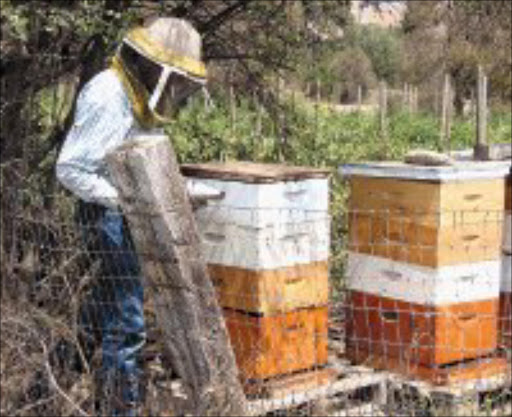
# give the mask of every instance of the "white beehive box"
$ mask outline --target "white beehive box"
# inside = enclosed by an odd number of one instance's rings
[[[195,214],[203,241],[203,252],[208,263],[254,270],[272,269],[313,262],[327,260],[329,251],[329,218],[328,214],[329,192],[328,171],[308,168],[244,162],[232,162],[230,163],[214,163],[182,166],[182,172],[192,184],[202,184],[220,191],[224,194],[221,199],[210,201],[207,206],[198,209]]]
[[[381,257],[349,252],[347,276],[349,289],[417,304],[436,306],[450,304],[481,301],[499,297],[500,287],[500,272],[501,266],[499,260],[446,266],[435,268],[403,263]]]

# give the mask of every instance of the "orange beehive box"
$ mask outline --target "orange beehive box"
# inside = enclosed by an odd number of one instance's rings
[[[358,291],[351,291],[347,305],[347,345],[355,351],[361,350],[385,357],[401,358],[406,362],[432,366],[452,363],[466,359],[481,357],[493,351],[497,346],[498,298],[481,301],[468,302],[436,306],[415,304]]]
[[[403,262],[416,264],[435,268],[449,265],[498,259],[501,253],[502,227],[501,221],[495,220],[479,224],[463,224],[440,229],[406,221],[398,217],[385,218],[377,215],[352,215],[349,220],[350,236],[349,249],[355,252],[364,253],[384,257]]]
[[[371,254],[405,262],[434,267],[495,259],[499,258],[502,233],[504,195],[503,191],[504,183],[503,178],[446,182],[422,181],[399,178],[382,178],[353,176],[351,180],[351,191],[349,209],[350,249],[356,252]]]
[[[477,224],[491,220],[501,220],[504,203],[504,178],[482,179],[473,179],[443,182],[400,178],[387,178],[355,176],[351,178],[350,206],[351,210],[380,214],[386,217],[399,217],[405,221],[441,229],[445,227],[449,229],[458,224]]]
[[[323,365],[327,362],[328,307],[315,307],[272,316],[258,316],[227,309],[224,310],[224,316],[239,369],[243,379],[263,379]]]
[[[269,315],[279,312],[285,312],[300,308],[324,305],[328,304],[328,261],[323,261],[297,265],[283,268],[264,270],[251,270],[229,266],[217,265],[208,265],[210,276],[216,288],[219,302],[222,307],[262,314]]]

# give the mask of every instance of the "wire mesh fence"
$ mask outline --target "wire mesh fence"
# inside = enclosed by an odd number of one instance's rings
[[[277,415],[443,415],[454,412],[466,415],[504,415],[510,412],[510,345],[509,291],[510,255],[506,251],[509,213],[503,210],[457,211],[414,214],[358,207],[356,191],[351,194],[349,209],[332,214],[319,198],[306,200],[317,208],[268,207],[268,198],[251,205],[243,197],[258,201],[256,192],[245,193],[248,184],[242,184],[242,193],[227,195],[226,199],[198,206],[194,211],[202,243],[202,255],[208,269],[236,359],[238,375],[253,413]],[[175,415],[185,403],[186,392],[166,345],[153,295],[164,288],[148,288],[138,265],[156,254],[135,252],[129,233],[121,234],[127,223],[119,213],[93,205],[80,203],[67,194],[38,196],[17,190],[13,196],[10,230],[11,250],[4,254],[2,281],[2,411],[18,415],[107,415],[135,401],[142,415]],[[336,233],[336,223],[348,225],[347,233]],[[363,206],[371,208],[371,199],[364,198]],[[55,208],[46,212],[43,201]]]
[[[367,178],[328,178],[252,183],[248,181],[200,181],[224,192],[223,198],[193,205],[194,223],[200,238],[200,252],[185,251],[181,258],[208,271],[209,287],[178,280],[183,271],[170,251],[187,243],[172,235],[163,247],[139,246],[135,242],[148,236],[160,243],[166,227],[136,228],[126,218],[133,214],[154,225],[156,213],[172,216],[172,207],[151,207],[140,213],[81,202],[56,183],[54,162],[71,122],[77,92],[95,69],[86,65],[109,54],[95,50],[94,32],[105,32],[109,41],[151,9],[153,14],[182,13],[203,29],[208,54],[217,59],[211,87],[213,101],[192,98],[183,117],[168,130],[181,161],[193,162],[238,159],[332,167],[356,160],[395,157],[412,144],[436,144],[438,134],[450,133],[449,121],[437,127],[439,113],[449,119],[449,97],[442,94],[444,75],[437,73],[424,85],[369,86],[368,82],[321,83],[319,79],[288,80],[281,73],[269,75],[233,53],[238,42],[254,40],[265,66],[283,55],[270,49],[285,38],[275,27],[283,8],[256,5],[257,29],[277,32],[252,40],[245,22],[225,26],[222,20],[243,10],[245,2],[225,0],[202,8],[201,2],[137,2],[118,16],[120,2],[70,2],[67,25],[56,24],[62,14],[54,13],[48,29],[38,30],[48,8],[46,2],[21,2],[23,14],[2,15],[2,23],[37,28],[29,48],[16,48],[23,36],[2,44],[1,253],[0,413],[7,415],[181,415],[190,411],[191,387],[202,386],[204,375],[216,381],[239,381],[252,415],[510,415],[511,305],[511,198],[499,180],[443,188],[443,207],[435,204],[444,185],[429,183],[423,188],[392,179],[378,184]],[[452,132],[461,145],[468,145],[474,104],[466,102],[466,124]],[[211,353],[225,331],[237,369],[228,368],[229,357]],[[208,408],[212,388],[203,392],[204,413],[216,414]],[[411,132],[396,139],[407,127],[400,120],[413,120]],[[415,123],[419,113],[428,114],[428,124]],[[305,64],[318,65],[313,50]],[[501,125],[495,129],[500,138],[508,135]],[[194,379],[194,366],[203,373]],[[151,278],[142,270],[153,267]],[[206,307],[196,308],[197,299]]]

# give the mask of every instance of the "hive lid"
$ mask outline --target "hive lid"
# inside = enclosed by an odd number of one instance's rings
[[[445,166],[425,166],[413,165],[397,161],[375,162],[366,162],[355,164],[348,164],[340,166],[338,172],[344,176],[363,176],[417,180],[435,181],[439,182],[450,181],[459,181],[481,179],[497,179],[506,177],[510,170],[511,160],[506,161],[456,161],[453,165]]]
[[[231,162],[213,162],[201,164],[185,164],[181,165],[181,171],[184,176],[189,177],[228,180],[252,183],[271,183],[281,181],[294,181],[315,178],[326,178],[330,175],[330,170],[298,166],[289,166],[282,164],[270,164],[256,163],[244,161],[233,161]]]

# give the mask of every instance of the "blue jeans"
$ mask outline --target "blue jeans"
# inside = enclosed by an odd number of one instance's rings
[[[82,324],[85,328],[99,330],[102,347],[102,377],[105,382],[105,389],[118,398],[113,400],[112,411],[114,415],[135,415],[135,408],[140,399],[139,379],[140,381],[139,357],[146,340],[143,309],[143,286],[141,280],[141,273],[137,257],[125,219],[120,212],[109,209],[100,209],[93,221],[82,221],[89,248],[95,258],[100,260],[100,277],[91,292],[91,302],[93,309],[83,309]]]

